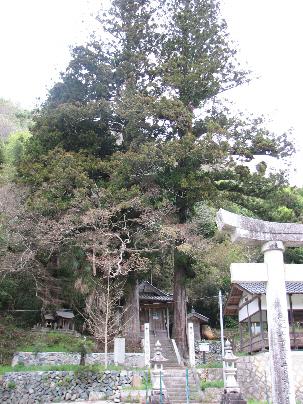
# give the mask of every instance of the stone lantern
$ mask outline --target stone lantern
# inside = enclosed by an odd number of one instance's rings
[[[157,341],[155,344],[155,352],[154,356],[151,360],[151,362],[155,363],[155,367],[158,365],[156,364],[160,364],[161,370],[163,370],[163,362],[167,361],[168,359],[165,358],[162,354],[162,348],[161,344],[159,340],[157,340]]]
[[[236,367],[236,361],[239,359],[233,353],[231,346],[231,344],[229,340],[227,340],[225,346],[225,355],[223,359],[225,364],[224,369],[225,390],[228,392],[238,392],[240,391],[238,383],[236,379],[237,368]]]
[[[239,385],[236,379],[237,370],[236,365],[236,361],[239,359],[233,353],[230,341],[227,340],[225,344],[225,354],[223,359],[224,361],[224,365],[223,369],[224,375],[224,392],[221,400],[221,404],[233,403],[242,404],[247,403],[242,397],[240,390]]]
[[[158,340],[155,344],[155,354],[151,361],[154,365],[152,372],[152,392],[151,403],[154,404],[159,404],[157,403],[163,404],[167,402],[166,396],[166,391],[163,379],[163,362],[168,361],[162,354],[162,349],[161,344]]]

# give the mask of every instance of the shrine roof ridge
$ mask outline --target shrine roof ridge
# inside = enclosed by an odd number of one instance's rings
[[[303,245],[303,224],[293,223],[287,223],[271,222],[253,218],[237,214],[221,209],[217,212],[216,221],[219,230],[231,234],[232,241],[236,242],[240,242],[251,245],[265,244],[268,241],[282,241],[287,246],[299,246]]]

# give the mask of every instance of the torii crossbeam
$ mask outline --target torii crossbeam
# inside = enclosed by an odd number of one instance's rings
[[[264,254],[264,264],[231,264],[231,282],[256,281],[267,281],[266,291],[270,364],[272,384],[272,400],[274,404],[295,404],[295,395],[291,367],[290,345],[288,315],[285,281],[303,281],[303,270],[302,265],[284,265],[283,254],[285,246],[290,247],[303,246],[303,224],[268,222],[236,214],[220,209],[217,214],[217,225],[220,230],[230,234],[233,242],[249,245],[260,245]]]

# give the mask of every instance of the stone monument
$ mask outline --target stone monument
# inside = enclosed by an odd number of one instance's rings
[[[125,338],[114,338],[114,361],[115,365],[123,365],[125,362]]]
[[[303,281],[303,265],[285,265],[283,258],[284,247],[295,247],[303,245],[303,225],[299,224],[268,222],[239,215],[220,209],[217,214],[217,224],[219,229],[230,234],[233,242],[242,243],[249,245],[260,245],[264,254],[264,264],[231,264],[231,282],[258,282],[263,281],[267,283],[266,291],[269,347],[272,391],[272,399],[274,404],[295,404],[294,384],[291,369],[291,362],[288,315],[285,281]]]
[[[149,323],[145,323],[144,326],[144,342],[143,340],[144,348],[144,358],[145,366],[150,366],[150,332]]]
[[[189,362],[191,367],[195,367],[195,347],[194,332],[193,323],[188,323],[188,337],[189,355]]]

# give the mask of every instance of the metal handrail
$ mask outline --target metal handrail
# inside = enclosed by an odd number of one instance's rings
[[[146,404],[149,404],[148,391],[148,390],[149,374],[147,370],[145,373],[144,381],[145,380],[146,397]]]
[[[186,404],[189,404],[190,397],[189,382],[189,377],[188,368],[186,368]]]

